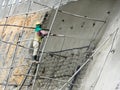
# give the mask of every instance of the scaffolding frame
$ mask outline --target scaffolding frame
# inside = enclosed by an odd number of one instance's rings
[[[55,9],[45,5],[44,6],[50,9],[52,9],[56,10],[54,17],[51,23],[51,25],[49,29],[48,35],[47,36],[43,49],[40,51],[41,53],[38,63],[36,72],[34,76],[31,77],[34,77],[33,85],[32,86],[32,90],[34,89],[34,87],[37,77],[39,66],[40,63],[42,59],[43,53],[50,53],[48,52],[44,52],[44,50],[46,46],[48,39],[50,35],[50,33],[53,27],[53,25],[55,21],[56,17],[58,13],[59,12],[64,14],[71,15],[71,16],[85,19],[94,21],[103,22],[103,25],[107,22],[105,21],[93,18],[90,18],[86,16],[83,16],[71,13],[66,11],[60,10],[59,9],[59,8],[61,4],[62,0],[60,0],[59,5],[57,8],[58,9]],[[14,45],[16,46],[15,51],[13,55],[12,63],[10,68],[9,75],[8,73],[7,82],[5,84],[1,83],[0,85],[4,85],[4,90],[6,90],[7,86],[11,86],[13,85],[14,87],[14,84],[10,84],[8,83],[10,76],[12,72],[11,70],[13,69],[11,67],[15,65],[12,64],[14,64],[14,60],[16,51],[17,51],[17,47],[19,47],[19,46],[26,49],[34,49],[32,48],[28,48],[21,45],[19,45],[19,42],[22,42],[18,40],[20,39],[18,38],[22,36],[20,35],[18,36],[17,44],[14,44],[10,42],[0,40],[0,42],[6,43],[7,44]],[[60,89],[61,90],[68,84],[72,84],[70,82],[78,72],[80,72],[83,67],[91,60],[90,58],[92,58],[99,50],[106,42],[107,41],[110,39],[108,38],[104,43],[100,45],[100,48],[95,50],[94,52],[85,63],[76,71],[68,81],[63,81],[65,83]],[[25,26],[25,22],[27,18],[28,16],[31,12],[29,12],[30,7],[32,0],[28,0],[29,3],[28,10],[26,13],[24,13],[25,16],[26,14],[26,19],[25,18],[24,24],[23,26],[13,25],[7,24],[8,18],[13,16],[11,15],[10,17],[9,15],[6,17],[5,24],[1,24],[0,26],[4,26],[3,29],[2,33],[4,30],[5,32],[5,28],[6,26],[17,27],[22,27],[22,30],[26,29],[24,28],[34,29],[34,27],[27,27]],[[28,86],[30,85],[26,85],[20,84],[22,85],[16,85],[21,87],[18,89],[21,90],[22,86]],[[48,79],[51,79],[55,80],[54,78],[46,77],[44,77],[40,76],[40,77]],[[10,6],[9,12],[10,13],[12,7],[12,3]],[[44,4],[37,3],[37,4],[42,5]],[[61,81],[63,80],[56,80],[61,82],[63,82]],[[50,54],[53,54],[54,55],[51,51]],[[23,15],[23,14],[19,14],[19,15]],[[12,15],[14,16],[16,16],[16,15]],[[7,8],[7,3],[6,6]],[[39,11],[34,11],[37,12]],[[30,75],[25,75],[28,76]],[[2,35],[1,36],[2,38]]]

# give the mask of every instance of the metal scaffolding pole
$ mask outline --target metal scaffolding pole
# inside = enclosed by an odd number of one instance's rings
[[[69,12],[62,10],[57,10],[60,12],[64,14],[70,15],[75,17],[82,18],[89,20],[101,22],[105,22],[104,23],[107,21],[96,19],[97,18],[92,18],[85,16],[80,15]],[[46,7],[50,9],[55,9],[51,7],[41,3],[39,3],[35,1],[33,1],[33,3]],[[29,14],[32,13],[39,12],[37,11],[32,11],[34,12],[29,12]],[[21,14],[17,14],[20,15],[25,15],[27,13],[23,13]],[[12,15],[8,17],[14,16],[18,16],[16,15]],[[39,9],[39,11],[40,11],[40,10]]]
[[[92,18],[85,16],[80,15],[72,13],[62,10],[58,10],[58,12],[60,12],[64,14],[70,15],[75,17],[82,18],[94,21],[103,22],[105,23],[107,21],[96,19],[97,18]],[[41,11],[43,9],[40,10],[27,13],[22,13],[17,15],[17,14],[9,16],[9,17],[21,15],[29,14]],[[54,9],[55,11],[55,9],[49,6],[39,3],[35,1],[32,2],[40,5],[43,6],[44,6],[48,9],[49,8],[50,9]]]
[[[24,26],[17,25],[5,24],[0,24],[0,26],[5,26],[18,27],[22,27]],[[33,27],[29,27],[25,26],[24,28],[32,29],[36,29]]]
[[[48,34],[46,38],[46,40],[42,49],[42,51],[40,55],[39,62],[41,62],[43,54],[44,51],[49,37],[50,35],[51,30],[52,32],[53,25],[55,21],[58,11],[61,4],[62,0],[60,0],[58,7],[58,8],[57,8],[52,21],[50,27]],[[37,66],[37,68],[35,74],[35,76],[33,80],[32,89],[33,90],[36,80],[38,72],[40,65],[39,63]]]
[[[107,21],[96,19],[97,18],[92,18],[85,16],[80,15],[73,13],[62,10],[58,10],[58,12],[69,15],[72,15],[70,16],[81,18],[94,21],[100,22],[104,22],[105,23]],[[39,5],[44,6],[50,9],[55,9],[51,7],[37,2],[33,1],[33,3],[35,3]]]
[[[7,5],[8,6],[12,5],[16,5],[16,3],[17,2],[19,4],[20,3],[24,3],[28,1],[19,2],[19,0],[16,0],[16,1],[16,2],[11,4]],[[1,6],[4,7],[6,5]]]
[[[1,33],[0,39],[3,39],[3,32],[5,31],[6,27],[7,26],[4,26]],[[10,5],[10,7],[8,11],[8,16],[11,10],[12,6],[13,5]],[[5,23],[3,24],[7,24],[8,18],[7,16],[5,19]],[[5,2],[6,6],[5,4],[5,10],[8,4],[8,1],[6,0],[6,4]]]
[[[82,16],[77,14],[75,14],[62,10],[60,10],[58,11],[64,14],[70,15],[76,17],[85,19],[94,21],[103,22],[105,23],[107,21],[97,19],[95,18],[91,18],[86,16]]]
[[[5,69],[16,68],[25,67],[30,65],[18,65],[20,66],[16,66],[6,67],[7,68],[0,67],[0,69]]]
[[[61,52],[68,51],[76,49],[82,49],[90,47],[88,46],[84,46],[82,47],[74,48],[66,49],[58,51],[54,51],[46,52],[47,53],[56,53]],[[17,44],[12,43],[14,42],[9,42],[0,40],[0,42],[12,45],[17,45]],[[33,48],[29,48],[21,45],[18,45],[18,46],[22,48],[29,49],[33,50]],[[19,40],[18,42],[24,41],[22,42],[27,41],[27,39],[25,40]],[[41,52],[41,50],[38,51]],[[33,40],[32,38],[31,40]]]
[[[2,35],[6,27],[5,25],[2,30],[1,36],[0,39],[4,38],[3,37]],[[3,24],[7,24],[8,18],[7,16],[5,19],[5,23]],[[8,2],[7,2],[5,6],[5,10],[6,9]],[[12,6],[10,6],[9,12],[11,11]],[[8,14],[9,14],[9,13],[8,13]]]
[[[57,79],[49,77],[43,76],[37,76],[37,79],[47,79],[55,81],[62,82],[76,86],[80,86],[78,84],[74,84],[66,81],[64,80]],[[23,74],[18,74],[13,76],[23,76],[34,77],[36,75]]]
[[[4,26],[15,27],[24,27],[20,25],[15,25],[7,24],[0,24],[0,26]],[[29,27],[25,26],[24,28],[31,29],[35,29],[35,27]],[[49,29],[42,28],[42,30],[44,30],[48,31]]]
[[[115,32],[113,37],[111,46],[107,55],[101,69],[99,74],[97,78],[93,84],[91,85],[91,89],[94,90],[96,85],[97,85],[98,80],[99,82],[100,76],[101,74],[107,61],[110,54],[113,48],[115,41],[117,37],[118,31],[119,33],[119,28],[117,28]]]
[[[12,45],[15,45],[16,47],[17,44],[12,43],[14,42],[9,42],[0,40],[0,42]],[[27,49],[29,49],[33,50],[33,48],[28,48],[24,46],[18,44],[19,47]],[[20,41],[21,40],[17,41],[20,42]]]
[[[42,52],[44,53],[52,55],[54,55],[66,58],[67,57],[69,56],[60,55],[58,54],[54,54],[57,52]],[[16,47],[17,44],[12,43],[12,42],[0,41],[1,42],[12,45],[15,45]],[[24,46],[18,44],[18,45],[18,47],[22,47],[21,48],[33,50],[33,48],[28,48]],[[43,50],[39,50],[40,54],[42,51]],[[19,40],[18,42],[20,42]],[[58,50],[58,52],[59,52],[59,51]]]
[[[94,53],[84,62],[86,63],[83,63],[80,67],[72,76],[72,77],[69,78],[67,82],[70,82],[82,69],[88,62],[90,62],[92,57],[95,56],[104,45],[105,44],[109,41],[113,34],[114,35],[115,33],[115,36],[117,31],[114,32],[109,35],[109,37],[107,37],[107,38],[98,48],[94,50]],[[64,88],[67,84],[66,82],[59,90],[63,90]]]
[[[7,28],[6,24],[7,25],[8,18],[12,9],[12,5],[14,4],[10,4],[9,6],[10,6],[8,13],[8,16],[6,18],[5,24],[3,24],[4,28],[3,26],[3,30],[1,34],[2,34],[3,34],[3,31],[4,33],[6,26]],[[5,63],[6,58],[7,58],[7,54],[9,51],[11,45],[10,44],[7,50],[5,58],[6,56],[5,60],[4,61]],[[8,7],[9,1],[8,3],[7,1],[6,7]],[[1,39],[2,39],[2,35],[1,35]],[[4,65],[4,63],[2,64]]]
[[[54,8],[46,5],[39,2],[39,3],[35,1],[33,1],[33,3],[46,7],[50,9],[54,9]],[[54,6],[54,5],[53,4],[53,6]]]
[[[62,0],[61,0],[59,4],[59,6],[56,10],[56,12],[53,19],[52,23],[50,27],[50,31],[49,32],[46,40],[43,48],[40,52],[41,52],[40,58],[39,59],[39,63],[40,63],[42,59],[43,53],[47,53],[55,55],[52,53],[54,52],[48,53],[50,52],[44,52],[44,50],[46,46],[48,39],[50,35],[50,33],[51,31],[55,20],[58,12],[59,12],[69,15],[76,17],[82,18],[94,21],[102,22],[106,22],[104,21],[93,18],[90,18],[86,16],[83,16],[79,15],[64,11],[60,10],[59,9],[60,5]],[[6,24],[8,19],[8,17],[6,17],[6,19],[5,24],[1,25],[0,26],[4,26],[3,30],[4,32],[5,27],[8,26],[19,27],[23,27],[23,30],[25,28],[34,29],[34,27],[25,27],[25,24],[24,26],[12,25]],[[34,49],[32,48],[28,48],[21,45],[19,45],[19,41],[20,42],[18,37],[18,41],[17,44],[13,44],[13,45],[17,45],[16,46],[12,60],[12,64],[11,65],[14,63],[15,55],[16,52],[18,47],[20,46],[20,47],[28,49]],[[35,72],[34,80],[32,81],[34,81],[32,86],[32,90],[33,90],[37,77],[39,66],[39,65],[38,63],[36,74]],[[8,85],[9,87],[9,83],[8,83],[10,76],[12,72],[12,70],[11,72],[12,68],[10,68],[9,74],[7,78],[7,83],[5,85],[5,89],[3,90],[5,90]],[[86,61],[87,62],[83,64],[80,68],[80,70],[78,69],[79,70],[77,73],[76,71],[76,75],[90,60],[89,59]],[[29,13],[30,15],[29,10],[29,8],[28,11],[26,15],[26,19]],[[64,83],[66,83],[66,84],[70,83],[70,81]],[[37,10],[36,12],[38,12]],[[58,56],[60,56],[59,54]]]
[[[12,70],[14,69],[10,68],[9,73],[7,77],[6,84],[4,88],[4,90],[6,90],[6,89],[8,85],[9,79],[12,73]],[[18,46],[18,41],[16,46],[15,49],[12,60],[11,66],[13,66],[13,65],[15,61],[15,56]],[[24,29],[25,23],[27,19],[28,15],[27,13],[25,19],[22,29],[23,31]],[[29,12],[30,7],[31,5],[31,1],[28,1],[29,4],[27,12]],[[23,36],[22,35],[21,33],[21,35],[19,34],[18,40],[19,42],[19,37]]]
[[[29,14],[34,14],[34,13],[42,11],[42,10],[45,11],[45,9],[39,9],[41,10],[32,11],[34,12],[30,12],[26,13],[28,12],[18,14],[10,15],[8,16],[10,17],[19,16]],[[48,10],[48,9],[47,8],[47,10]]]
[[[12,6],[10,12],[11,10],[12,11],[14,4],[17,5],[18,1],[19,0],[16,0],[15,3],[12,3],[14,1],[11,1],[12,2],[10,3],[8,3],[7,7]],[[11,43],[8,47],[6,54],[6,59],[11,46]],[[6,26],[6,27],[10,24],[1,24],[1,26]],[[9,13],[7,17],[9,17],[10,13],[9,11]],[[8,1],[10,2],[10,1],[10,0]],[[4,6],[3,5],[3,7],[4,7]],[[15,38],[14,37],[14,39],[15,39]],[[13,39],[13,41],[14,41],[14,40]]]
[[[27,78],[27,75],[24,77],[24,79],[20,85],[19,89],[17,90],[21,90],[24,85],[25,82]],[[32,69],[33,63],[32,63],[29,68],[26,74],[28,74],[29,74],[31,69]]]
[[[8,86],[21,86],[18,84],[12,84],[8,83]],[[4,83],[0,83],[0,85],[1,85],[4,86],[2,85],[6,86],[6,84]],[[23,85],[26,86],[30,86],[28,85]]]
[[[51,55],[59,56],[65,58],[70,57],[68,56],[56,54],[54,53],[65,52],[63,51],[68,51],[76,49],[81,49],[88,48],[88,46],[83,46],[85,47],[81,47],[69,49],[58,51],[50,52],[52,51],[48,52],[43,52],[44,53]],[[34,48],[28,48],[24,46],[18,44],[18,46],[19,47],[26,49],[34,50],[32,49]],[[0,41],[1,42],[12,45],[17,45],[17,44],[11,43],[13,42]],[[42,53],[42,51],[43,50],[39,50],[40,53]],[[20,42],[19,40],[18,42]]]

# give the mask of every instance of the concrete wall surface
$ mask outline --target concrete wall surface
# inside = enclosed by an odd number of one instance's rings
[[[46,50],[50,51],[54,51],[71,48],[79,47],[88,46],[93,39],[94,41],[95,46],[99,41],[99,40],[103,34],[105,30],[105,28],[107,24],[103,22],[98,21],[94,21],[97,20],[101,20],[105,21],[108,17],[110,15],[106,12],[112,11],[111,10],[115,1],[111,0],[106,0],[102,1],[92,0],[91,1],[87,0],[81,0],[76,2],[71,2],[66,5],[61,7],[60,10],[63,10],[69,12],[73,14],[75,14],[83,16],[87,16],[87,17],[95,19],[95,20],[90,20],[83,18],[76,17],[59,12],[58,13],[55,22],[53,26],[52,33],[61,34],[66,36],[64,37],[53,37],[51,36],[48,41],[46,48]],[[53,41],[55,42],[52,42]]]
[[[98,49],[100,46],[100,48],[93,58],[93,59],[90,63],[87,70],[86,74],[82,80],[80,88],[78,90],[120,90],[120,75],[119,71],[120,67],[120,54],[119,56],[120,50],[119,46],[120,42],[120,1],[118,0],[117,0],[116,4],[115,4],[110,16],[109,15],[109,19],[107,21],[108,25],[107,23],[106,31],[102,38],[97,46]],[[73,90],[77,90],[78,89],[74,88]],[[101,45],[103,42],[104,44],[103,43],[102,48]]]
[[[66,35],[63,37],[58,37],[50,36],[47,43],[45,50],[46,52],[51,51],[58,51],[75,48],[87,46],[89,46],[86,50],[80,51],[79,50],[75,53],[77,51],[69,51],[65,53],[61,52],[56,54],[68,56],[72,57],[71,54],[76,55],[72,58],[78,58],[78,60],[73,59],[71,58],[68,62],[68,58],[66,59],[56,58],[54,57],[55,61],[51,57],[47,58],[48,56],[43,59],[43,63],[40,70],[45,70],[43,75],[48,75],[49,77],[62,76],[67,75],[67,77],[55,77],[58,79],[63,80],[63,79],[67,81],[73,74],[77,68],[83,64],[86,60],[87,58],[82,59],[82,57],[84,57],[88,55],[84,52],[89,52],[89,50],[97,49],[108,37],[109,35],[109,38],[95,55],[92,60],[85,69],[82,70],[77,77],[74,82],[74,83],[78,85],[76,86],[71,87],[71,85],[67,85],[65,89],[66,90],[88,90],[92,89],[91,85],[95,85],[93,84],[96,83],[96,80],[100,74],[106,59],[106,55],[108,58],[108,53],[111,48],[114,38],[116,34],[112,32],[114,32],[118,27],[118,20],[117,18],[117,23],[115,23],[116,17],[119,18],[118,14],[119,4],[114,0],[104,0],[100,1],[96,0],[80,0],[76,2],[71,2],[66,5],[61,7],[60,10],[63,10],[70,13],[80,15],[80,16],[92,18],[93,19],[89,20],[85,18],[81,18],[75,17],[72,15],[65,14],[61,12],[58,12],[57,16],[52,29],[52,33],[60,34],[61,35]],[[58,82],[54,82],[54,80],[50,80],[47,84],[49,87],[43,85],[43,87],[38,87],[45,90],[49,89],[50,90],[57,90],[61,88],[63,84],[62,82],[61,84]],[[109,89],[107,89],[102,86],[97,88],[92,88],[95,90],[109,90],[110,88],[108,87]],[[42,85],[39,83],[46,83],[40,80],[38,85]],[[51,69],[51,67],[55,67],[57,69]],[[78,56],[82,55],[80,58],[75,56],[78,55]],[[71,63],[74,62],[74,61],[78,63],[79,64]],[[52,59],[54,63],[55,64],[49,64],[52,63]],[[102,22],[100,21],[106,21],[106,23]],[[83,53],[81,54],[77,53],[79,52]],[[55,60],[59,60],[56,63]],[[51,23],[51,19],[49,22]],[[83,62],[80,61],[84,60],[83,61]],[[45,73],[49,73],[47,74],[45,74]],[[104,79],[103,82],[105,82]],[[113,90],[112,87],[111,90]],[[114,54],[114,49],[113,52]],[[62,62],[64,63],[59,63]]]

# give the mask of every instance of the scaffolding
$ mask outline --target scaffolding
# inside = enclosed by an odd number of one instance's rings
[[[57,3],[58,7],[51,7],[42,3],[36,1],[34,0],[18,1],[16,0],[16,2],[11,4],[6,0],[2,3],[2,8],[3,6],[5,10],[9,7],[9,8],[5,17],[1,18],[5,18],[4,23],[0,24],[0,27],[4,27],[3,28],[1,32],[0,45],[5,44],[3,45],[8,45],[7,51],[4,53],[0,54],[1,55],[6,55],[7,56],[10,51],[10,48],[14,47],[11,60],[9,67],[2,67],[0,68],[1,72],[7,69],[7,74],[6,79],[1,82],[0,83],[2,89],[3,87],[3,90],[6,90],[12,86],[17,89],[20,90],[33,90],[37,87],[42,90],[53,90],[55,89],[64,90],[64,88],[69,88],[69,89],[73,86],[78,87],[79,85],[74,83],[74,80],[77,75],[81,73],[80,72],[89,62],[92,58],[100,49],[110,38],[111,36],[108,39],[99,47],[93,51],[93,48],[91,51],[90,48],[92,43],[96,38],[100,31],[106,23],[107,17],[106,20],[100,20],[95,18],[91,18],[87,16],[84,16],[73,13],[60,9],[62,5],[62,0],[58,1]],[[98,22],[102,23],[102,24],[98,31],[95,32],[95,37],[93,37],[88,46],[86,46],[75,48],[68,49],[57,51],[51,51],[49,52],[45,51],[46,46],[48,41],[54,25],[56,18],[60,13],[74,17],[92,21],[94,22]],[[46,38],[43,39],[43,42],[39,50],[39,61],[33,61],[31,57],[28,52],[33,49],[33,48],[29,46],[33,40],[33,38],[25,37],[25,36],[29,31],[25,31],[25,29],[29,29],[30,31],[31,33],[30,37],[32,37],[34,28],[33,26],[27,26],[26,23],[27,20],[30,15],[46,9],[47,11],[54,10],[54,14],[49,26],[50,27],[45,30],[48,30],[48,34]],[[13,39],[15,41],[9,41],[10,36],[13,32],[12,31],[8,38],[5,41],[4,36],[5,38],[4,32],[6,32],[6,31],[7,26],[8,27],[20,28],[20,29]],[[16,7],[23,3],[27,4],[26,11],[27,12],[16,14],[11,14],[13,7],[15,8]],[[9,18],[19,16],[24,16],[24,17],[22,25],[8,24]],[[22,81],[20,83],[16,82],[17,83],[11,83],[10,78],[12,77],[10,76],[17,77],[22,77]],[[14,74],[15,67],[16,68],[21,68],[21,67],[26,69],[26,72],[18,74]],[[43,9],[34,11],[31,10],[32,4],[36,4],[45,9]],[[22,59],[27,62],[28,61],[29,63],[18,65],[16,65],[16,62],[18,62],[17,58]],[[20,57],[19,53],[23,53],[18,49],[22,49],[24,53],[25,52],[28,57]],[[64,35],[60,36],[51,36],[54,37],[68,37],[75,38],[70,36]],[[9,58],[4,58],[3,66],[5,64],[8,59]],[[1,46],[1,53],[3,47],[5,50],[5,46]],[[93,23],[93,28],[95,25],[95,23]],[[21,56],[23,55],[25,54],[21,54]],[[67,66],[68,68],[65,67]]]

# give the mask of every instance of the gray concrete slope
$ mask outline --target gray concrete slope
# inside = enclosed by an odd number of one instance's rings
[[[106,39],[106,38],[110,37],[110,38],[103,46],[93,58],[93,59],[90,63],[88,68],[86,74],[82,80],[82,82],[80,88],[77,90],[81,89],[79,90],[120,90],[120,75],[119,71],[120,67],[120,54],[119,56],[120,50],[119,46],[120,42],[120,38],[119,37],[120,33],[119,28],[120,28],[119,23],[120,23],[119,19],[120,15],[120,9],[119,11],[120,5],[120,1],[118,0],[114,6],[113,11],[112,11],[108,21],[107,21],[108,23],[105,34],[104,33],[103,37],[99,43],[97,47],[99,47],[101,43],[103,43]],[[113,41],[115,34],[115,33],[112,36],[111,33],[115,32],[116,32],[117,29],[118,31],[115,38],[114,43]],[[76,90],[76,88],[73,89]]]

